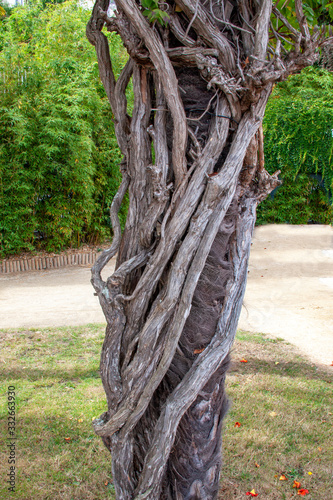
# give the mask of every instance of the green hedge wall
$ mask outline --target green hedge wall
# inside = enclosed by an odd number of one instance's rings
[[[109,207],[120,181],[119,163],[120,153],[116,143],[109,104],[99,78],[95,51],[85,38],[85,27],[90,13],[79,7],[76,2],[67,2],[45,8],[37,1],[30,7],[14,9],[10,16],[0,21],[0,77],[2,81],[0,109],[0,257],[37,249],[53,251],[87,242],[96,243],[110,235]],[[117,73],[125,63],[127,56],[118,37],[112,33],[111,38],[113,62]],[[126,213],[125,206],[121,214],[123,221]]]
[[[0,215],[0,257],[38,249],[53,251],[87,242],[96,243],[110,236],[109,207],[120,181],[119,165],[120,153],[116,143],[109,104],[99,78],[95,53],[85,36],[85,28],[90,12],[81,8],[75,0],[45,7],[39,0],[26,7],[13,9],[10,15],[0,18]],[[333,103],[332,98],[333,74],[320,68],[309,68],[276,87],[268,105],[264,123],[266,166],[271,173],[280,168],[283,185],[258,207],[258,223],[333,223],[332,199],[333,181],[332,155]],[[110,35],[112,63],[118,74],[128,58],[119,38],[114,34]],[[124,224],[127,207],[125,202],[120,215]]]
[[[333,190],[333,166],[332,162],[333,144],[333,74],[323,69],[312,67],[276,86],[268,104],[264,122],[265,152],[266,168],[271,173],[277,170],[281,170],[282,185],[258,207],[257,224],[272,223],[284,223],[301,224],[314,223],[331,224],[333,220],[332,194]]]

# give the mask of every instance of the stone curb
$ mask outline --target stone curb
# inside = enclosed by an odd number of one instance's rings
[[[0,261],[0,274],[15,273],[19,272],[32,271],[60,268],[68,266],[85,265],[92,265],[96,260],[98,256],[98,252],[86,252],[84,253],[79,253],[49,257],[39,257],[23,258],[15,260],[13,259]]]

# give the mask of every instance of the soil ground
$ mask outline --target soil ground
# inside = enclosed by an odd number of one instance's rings
[[[255,228],[250,260],[247,289],[239,325],[240,329],[271,334],[284,339],[295,345],[315,363],[330,366],[333,361],[333,227],[318,225],[301,226],[279,225],[269,225]],[[90,269],[86,267],[66,267],[60,269],[0,275],[0,328],[38,328],[54,326],[65,326],[104,322],[104,318],[90,282]],[[114,266],[114,258],[103,272],[105,276],[110,274]]]

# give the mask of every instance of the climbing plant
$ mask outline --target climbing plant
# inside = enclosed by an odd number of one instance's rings
[[[111,247],[102,253],[92,269],[92,283],[104,313],[107,324],[101,356],[100,370],[107,401],[106,411],[93,421],[94,429],[112,455],[113,482],[116,498],[122,500],[217,499],[221,461],[221,437],[222,421],[228,406],[224,386],[229,352],[234,338],[245,289],[249,251],[257,204],[279,185],[278,172],[269,175],[264,166],[262,118],[274,84],[312,64],[317,60],[319,50],[327,41],[328,30],[325,24],[320,28],[307,22],[318,7],[318,2],[297,0],[271,2],[267,0],[216,1],[184,0],[158,2],[158,9],[168,14],[167,21],[151,18],[155,7],[132,0],[115,0],[117,10],[110,15],[110,0],[96,0],[87,28],[88,40],[95,46],[101,76],[115,120],[115,130],[122,153],[122,183],[110,210],[115,234]],[[129,60],[118,79],[114,74],[105,31],[119,33],[129,54]],[[129,208],[125,228],[122,233],[117,216],[121,199],[129,194]],[[133,110],[128,109],[125,91],[131,78],[135,96]],[[107,278],[100,273],[117,252],[116,271]]]

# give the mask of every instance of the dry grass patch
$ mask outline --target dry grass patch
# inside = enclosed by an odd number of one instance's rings
[[[5,441],[1,447],[0,468],[0,498],[15,498],[19,500],[114,500],[109,454],[92,430],[91,420],[105,410],[105,398],[98,371],[99,359],[105,328],[99,324],[82,327],[36,330],[0,331],[1,393],[0,435],[7,437],[7,415],[6,398],[8,385],[16,386],[17,420],[17,446],[18,470],[15,493],[9,495],[5,481],[8,466]],[[233,362],[228,378],[228,392],[233,402],[225,424],[224,443],[224,462],[221,485],[221,500],[236,500],[246,498],[245,493],[255,488],[260,499],[277,500],[298,497],[292,486],[294,478],[310,491],[306,498],[320,500],[333,499],[332,472],[333,455],[332,416],[332,377],[330,372],[322,371],[294,353],[296,349],[279,340],[270,339],[262,335],[239,332],[233,352]],[[287,476],[285,481],[278,480],[283,473]],[[241,422],[241,427],[234,427],[235,422]],[[239,362],[244,357],[248,363]]]

